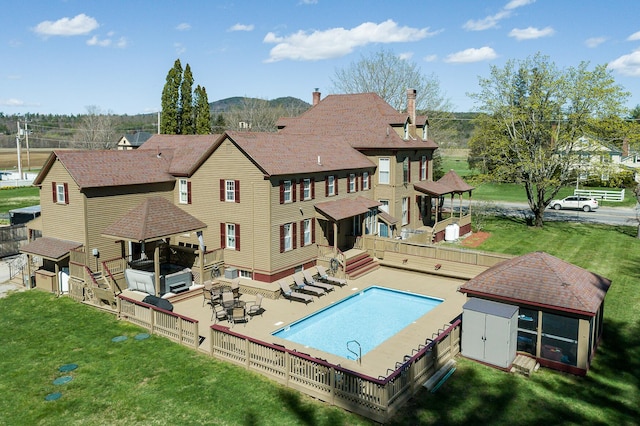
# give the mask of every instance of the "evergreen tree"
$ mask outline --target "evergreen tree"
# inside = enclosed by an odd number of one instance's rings
[[[162,92],[161,105],[162,110],[161,114],[160,131],[163,134],[179,134],[179,106],[180,96],[179,91],[182,78],[182,67],[179,59],[177,59],[174,64],[173,68],[169,70],[166,78],[166,82]]]
[[[180,107],[179,124],[180,134],[195,134],[194,117],[194,105],[192,91],[194,81],[190,66],[187,62],[182,78],[182,82],[180,88]]]
[[[211,115],[206,90],[205,88],[198,85],[195,90],[195,97],[194,101],[195,107],[195,134],[211,134]]]
[[[221,113],[219,113],[216,118],[213,125],[213,133],[216,134],[221,134],[225,131],[226,127],[226,123],[224,117]]]

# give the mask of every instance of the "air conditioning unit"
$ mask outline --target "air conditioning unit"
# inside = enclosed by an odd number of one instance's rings
[[[224,272],[225,278],[228,279],[234,279],[238,277],[238,270],[235,268],[226,268]]]

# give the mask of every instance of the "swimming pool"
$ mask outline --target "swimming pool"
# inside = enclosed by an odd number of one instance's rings
[[[347,342],[355,340],[361,345],[362,356],[443,302],[443,299],[435,298],[377,286],[372,286],[363,291],[353,295],[315,313],[299,320],[272,333],[272,335],[345,358],[354,359],[354,355],[347,348]],[[351,349],[358,348],[352,344]]]

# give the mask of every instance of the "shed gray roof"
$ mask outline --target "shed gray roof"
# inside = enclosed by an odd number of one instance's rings
[[[519,310],[518,306],[501,303],[493,301],[476,298],[470,298],[463,306],[463,310],[468,310],[476,312],[483,313],[504,318],[510,318]]]

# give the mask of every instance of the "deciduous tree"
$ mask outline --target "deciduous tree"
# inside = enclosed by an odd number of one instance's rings
[[[561,70],[544,55],[538,54],[523,60],[509,60],[503,68],[492,67],[489,77],[479,79],[480,92],[469,95],[478,102],[479,110],[483,112],[478,128],[470,142],[474,155],[481,157],[491,180],[518,182],[524,186],[530,208],[533,213],[535,226],[542,227],[544,209],[562,187],[574,179],[577,165],[574,143],[595,120],[605,117],[622,116],[625,112],[624,103],[629,94],[617,85],[604,64],[590,70],[587,61],[576,66]]]
[[[80,148],[85,149],[111,149],[117,143],[116,139],[114,115],[111,111],[104,112],[97,106],[86,106],[87,114],[82,116],[80,125],[76,134],[74,144]]]

